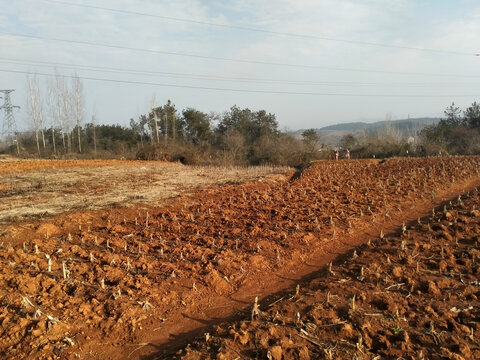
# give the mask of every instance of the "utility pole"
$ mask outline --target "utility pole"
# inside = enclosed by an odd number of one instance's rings
[[[14,107],[18,109],[21,107],[12,105],[10,97],[10,93],[14,91],[13,89],[9,89],[5,90],[0,90],[0,93],[3,93],[4,97],[4,105],[0,107],[0,110],[4,108],[4,115],[5,113],[2,131],[2,135],[6,138],[8,146],[14,142],[15,144],[16,142],[17,154],[19,154],[19,147],[17,135],[17,130],[13,112]]]

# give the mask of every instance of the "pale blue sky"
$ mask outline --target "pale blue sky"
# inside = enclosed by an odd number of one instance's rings
[[[179,109],[193,107],[206,112],[227,110],[234,104],[256,110],[263,109],[276,114],[281,127],[292,129],[318,127],[341,122],[384,119],[388,113],[394,118],[440,116],[444,108],[453,101],[463,108],[480,99],[480,57],[471,55],[480,52],[480,1],[447,1],[372,0],[368,1],[310,0],[175,1],[91,0],[18,0],[14,1],[0,0],[0,88],[15,88],[12,100],[24,109],[17,114],[17,121],[27,127],[25,73],[54,74],[54,63],[139,70],[158,74],[133,74],[83,70],[77,66],[57,67],[59,73],[69,75],[76,71],[80,77],[136,82],[128,84],[83,79],[86,104],[85,120],[89,121],[94,110],[100,122],[127,125],[129,119],[147,111],[154,94],[158,105],[171,99]],[[69,5],[65,3],[102,7],[205,22],[368,43],[393,45],[389,47],[281,35],[205,25]],[[21,37],[20,34],[141,49],[149,52]],[[243,60],[252,62],[225,61],[160,53],[156,51]],[[265,93],[240,92],[200,89],[196,87],[260,91]],[[443,50],[460,54],[413,50],[401,47]],[[171,84],[179,87],[140,84],[136,83]],[[42,86],[47,76],[38,75]],[[290,64],[299,66],[279,66],[272,63]],[[293,93],[312,93],[324,95],[302,95]]]

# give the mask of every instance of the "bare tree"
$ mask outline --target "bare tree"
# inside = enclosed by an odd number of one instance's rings
[[[167,111],[165,111],[164,114],[164,135],[165,147],[167,147],[168,139],[168,118]]]
[[[158,120],[157,115],[156,100],[155,95],[153,95],[151,105],[153,118],[155,131],[157,143],[159,143],[159,137]]]
[[[44,108],[44,104],[41,95],[40,89],[38,85],[38,82],[35,82],[36,88],[36,101],[38,105],[38,111],[39,121],[40,133],[41,133],[43,149],[45,150],[46,146],[45,135],[45,125]]]
[[[38,155],[41,155],[40,149],[39,134],[41,134],[43,142],[43,148],[45,148],[45,140],[43,127],[44,127],[43,105],[41,99],[40,90],[38,85],[38,81],[35,75],[27,75],[27,90],[28,88],[27,106],[28,112],[31,118],[34,127],[37,149]]]
[[[73,106],[73,113],[75,118],[77,130],[78,148],[79,153],[83,152],[82,151],[81,144],[81,128],[83,120],[83,115],[84,111],[83,106],[83,87],[80,79],[76,73],[73,77],[73,82],[72,86],[73,88],[71,93]]]
[[[69,142],[69,117],[68,94],[68,90],[66,86],[64,77],[60,75],[56,70],[55,72],[55,96],[56,96],[58,112],[60,124],[60,128],[62,139],[63,147],[64,151],[67,151],[67,145],[65,138],[66,134]]]
[[[96,158],[97,151],[96,134],[96,116],[94,115],[92,115],[92,120],[93,134],[94,150],[94,154]]]
[[[57,105],[57,100],[55,94],[55,88],[54,84],[48,81],[47,86],[47,95],[46,99],[49,115],[50,113],[51,121],[50,125],[51,127],[52,141],[53,149],[53,153],[56,154],[56,145],[55,132],[55,128],[58,124],[59,118],[59,109]]]

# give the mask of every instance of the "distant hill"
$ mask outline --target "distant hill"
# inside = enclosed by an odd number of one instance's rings
[[[398,130],[402,131],[414,131],[418,129],[422,129],[426,126],[438,123],[440,119],[438,118],[414,118],[410,119],[406,119],[387,121],[381,121],[370,123],[360,122],[356,122],[332,125],[320,128],[319,131],[350,131],[352,132],[357,131],[374,130],[381,129],[387,127],[391,127]]]
[[[355,136],[359,136],[376,133],[380,135],[383,134],[389,134],[404,138],[412,136],[416,137],[419,131],[420,131],[425,127],[439,122],[441,118],[413,118],[407,119],[385,121],[379,121],[370,123],[364,122],[355,122],[331,125],[324,127],[315,130],[321,135],[323,144],[335,145],[339,143],[341,139],[344,135],[351,134]],[[304,130],[299,130],[294,132],[294,135],[300,136]]]

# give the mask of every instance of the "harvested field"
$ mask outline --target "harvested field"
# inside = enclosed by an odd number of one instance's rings
[[[280,350],[285,358],[352,358],[357,353],[367,358],[397,358],[400,350],[431,358],[443,348],[464,358],[474,358],[478,349],[478,324],[468,323],[478,318],[478,285],[466,283],[479,274],[470,250],[478,250],[479,214],[472,207],[479,196],[455,202],[458,196],[480,185],[478,157],[451,157],[430,159],[393,159],[385,161],[331,161],[314,164],[296,179],[272,178],[263,181],[216,187],[183,196],[165,206],[156,207],[146,205],[97,211],[78,211],[55,217],[48,221],[5,225],[0,237],[0,258],[2,270],[0,277],[0,355],[21,358],[147,359],[181,357],[188,359],[217,358],[278,358]],[[461,324],[467,326],[472,339],[465,351],[463,342],[453,343]],[[315,279],[300,286],[299,293],[291,298],[288,289],[313,273]],[[448,205],[427,222],[425,218],[416,226],[417,217],[424,217],[446,200]],[[250,322],[254,298],[259,297],[261,314]],[[371,245],[357,248],[357,259],[345,261],[345,254],[369,240]],[[410,337],[405,349],[395,350],[405,333]],[[450,305],[457,301],[455,318],[440,304]],[[183,350],[177,351],[203,332],[210,333]],[[332,273],[322,268],[333,259]],[[403,235],[391,235],[401,231],[403,222],[407,228]],[[223,323],[236,318],[244,321]],[[325,297],[330,290],[329,302]]]
[[[407,226],[398,234],[374,238],[315,274],[312,280],[298,285],[296,289],[270,304],[261,304],[258,310],[252,307],[245,312],[242,320],[218,324],[174,358],[186,360],[203,359],[349,359],[480,359],[480,280],[480,210],[480,194],[476,188],[472,193],[461,196],[414,224]]]
[[[32,218],[40,218],[80,209],[85,210],[100,209],[109,206],[130,206],[141,203],[145,204],[160,205],[181,195],[201,188],[228,183],[232,184],[261,179],[267,176],[280,175],[293,172],[289,168],[255,167],[249,168],[189,167],[176,163],[137,161],[114,161],[90,160],[46,161],[0,161],[0,224]]]

